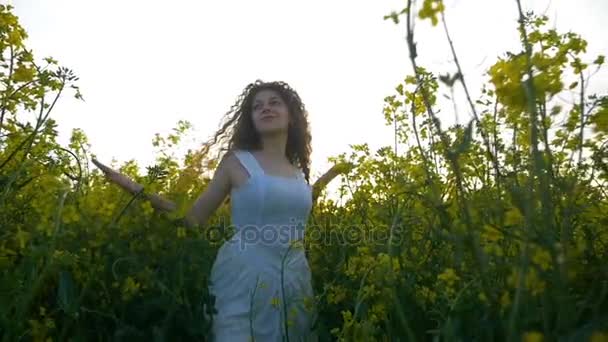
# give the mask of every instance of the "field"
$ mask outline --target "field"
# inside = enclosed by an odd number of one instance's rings
[[[412,72],[384,98],[384,121],[394,129],[395,142],[406,149],[388,146],[372,152],[366,143],[334,157],[333,162],[354,165],[339,178],[340,203],[321,195],[308,222],[305,245],[312,270],[318,319],[315,328],[322,340],[365,341],[608,341],[608,96],[586,92],[592,75],[604,65],[604,56],[585,56],[587,42],[578,34],[551,29],[547,17],[519,11],[520,50],[507,52],[488,69],[481,97],[471,98],[453,46],[454,74],[438,75],[425,68],[417,54],[413,20],[427,20],[447,34],[442,1],[425,0],[415,13],[409,6],[384,18],[406,26]],[[149,203],[112,185],[91,163],[90,144],[84,131],[74,129],[68,147],[56,143],[58,123],[51,116],[56,102],[67,96],[82,98],[75,73],[50,57],[39,61],[26,46],[27,33],[8,6],[0,6],[0,319],[0,336],[3,341],[89,341],[102,340],[207,341],[210,324],[204,311],[214,302],[207,289],[210,268],[225,235],[215,234],[229,223],[229,202],[215,213],[208,228],[195,232],[175,223],[209,182],[208,174],[218,161],[197,151],[190,151],[181,163],[161,154],[146,174],[140,174],[134,161],[121,165],[118,170],[155,192],[178,203],[179,210],[171,215],[155,211]],[[464,87],[472,119],[468,124],[445,127],[439,119],[437,104],[440,89]],[[175,147],[192,126],[180,120],[171,135],[158,138],[154,145],[162,149]],[[558,100],[563,93],[577,94],[572,104]]]

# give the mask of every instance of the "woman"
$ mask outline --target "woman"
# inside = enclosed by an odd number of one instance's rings
[[[190,227],[202,226],[230,193],[231,200],[231,220],[236,232],[219,250],[211,271],[209,290],[215,297],[216,314],[213,318],[212,331],[214,341],[284,341],[312,340],[311,326],[314,314],[310,270],[304,251],[301,246],[305,224],[314,202],[322,188],[337,175],[350,169],[351,165],[335,165],[311,187],[309,183],[311,140],[306,110],[296,91],[283,82],[263,82],[259,80],[248,85],[226,116],[228,120],[213,137],[213,145],[219,140],[228,141],[228,146],[208,186],[195,202],[184,218],[185,224]],[[141,192],[142,186],[93,159],[94,163],[113,181],[133,193]],[[170,211],[177,209],[175,204],[155,194],[145,195],[156,209]],[[205,145],[207,152],[211,143]]]

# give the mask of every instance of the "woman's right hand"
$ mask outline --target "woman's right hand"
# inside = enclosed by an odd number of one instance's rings
[[[134,195],[138,195],[143,190],[143,186],[135,182],[126,176],[100,162],[94,158],[92,158],[92,162],[105,174],[106,178],[122,187],[124,189]],[[163,198],[156,194],[141,193],[142,197],[151,202],[153,208],[159,210],[171,212],[176,210],[177,206],[174,202]]]
[[[133,181],[126,176],[111,168],[105,165],[94,158],[92,158],[92,162],[103,172],[107,179],[111,181],[120,186],[126,190],[132,193],[138,192],[142,187],[138,184]]]

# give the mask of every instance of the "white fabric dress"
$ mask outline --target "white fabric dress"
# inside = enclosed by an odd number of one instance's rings
[[[301,172],[295,177],[285,177],[266,174],[252,154],[245,150],[236,150],[235,154],[249,174],[249,180],[231,192],[231,219],[235,234],[221,246],[211,271],[209,290],[215,297],[215,308],[218,312],[213,316],[212,329],[212,340],[218,342],[263,341],[307,341],[314,340],[311,329],[315,312],[310,270],[302,245],[293,241],[302,242],[305,225],[312,206],[312,193]],[[287,340],[286,329],[289,335]]]

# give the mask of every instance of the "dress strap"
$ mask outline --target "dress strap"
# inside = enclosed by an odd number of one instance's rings
[[[253,155],[249,151],[245,150],[235,150],[234,152],[236,156],[247,171],[250,176],[257,175],[261,175],[265,173]]]

